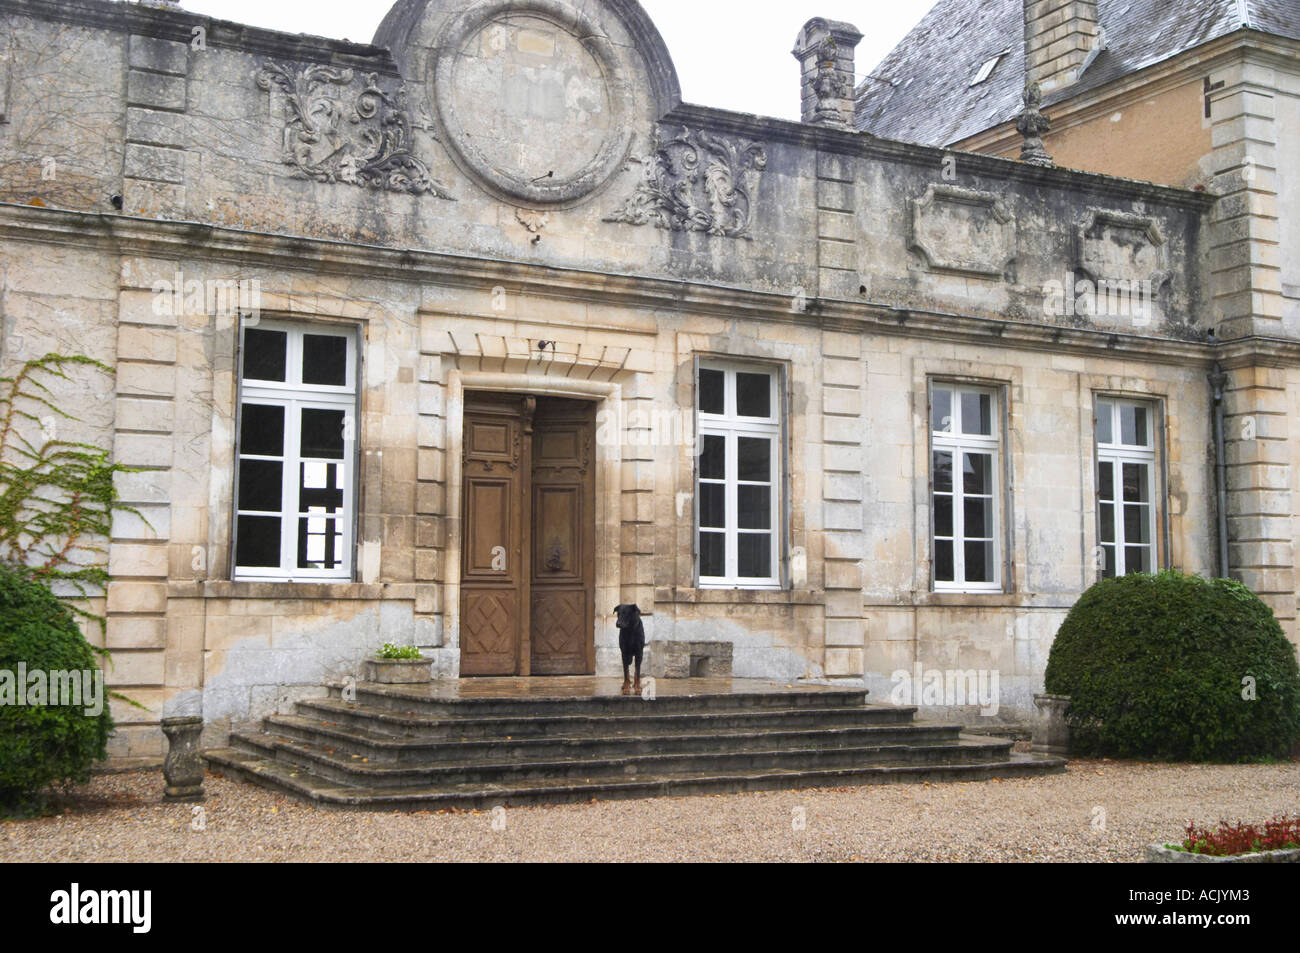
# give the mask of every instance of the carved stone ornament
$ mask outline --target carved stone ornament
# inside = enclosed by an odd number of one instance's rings
[[[550,214],[533,209],[517,208],[515,213],[517,221],[531,234],[539,234],[550,221]]]
[[[560,0],[479,0],[442,6],[465,8],[460,14],[450,18],[435,40],[427,87],[452,160],[480,184],[506,201],[534,206],[572,206],[604,186],[624,166],[631,149],[636,108],[637,54],[612,40],[603,22],[606,4]]]
[[[338,182],[387,191],[451,198],[445,187],[433,178],[427,165],[412,153],[412,116],[406,104],[404,87],[391,94],[380,87],[377,74],[363,74],[358,83],[354,70],[315,64],[296,70],[272,61],[256,72],[256,84],[265,91],[277,86],[284,92],[286,113],[282,157],[285,164],[295,167],[294,177],[330,183]]]
[[[841,103],[845,100],[851,100],[853,96],[852,81],[840,68],[839,60],[840,56],[838,44],[833,37],[827,37],[819,49],[817,61],[817,72],[813,87],[817,98],[815,120],[841,120]]]
[[[667,141],[658,136],[653,153],[635,160],[643,165],[643,180],[633,195],[604,221],[640,226],[650,224],[665,229],[731,237],[748,237],[753,214],[752,199],[768,159],[762,144],[742,140],[738,141],[683,127],[680,133]]]
[[[1001,280],[1011,267],[1017,255],[1016,221],[997,194],[948,185],[931,184],[922,197],[912,201],[911,248],[921,255],[930,271]]]
[[[1049,118],[1040,112],[1043,96],[1039,84],[1032,83],[1026,86],[1023,95],[1024,108],[1017,121],[1017,128],[1025,138],[1020,159],[1026,163],[1045,167],[1055,166],[1052,157],[1047,153],[1041,136],[1050,130],[1051,124]]]
[[[1150,217],[1105,209],[1091,208],[1081,219],[1076,232],[1076,268],[1098,280],[1148,281],[1157,291],[1171,276],[1168,244],[1158,221]]]

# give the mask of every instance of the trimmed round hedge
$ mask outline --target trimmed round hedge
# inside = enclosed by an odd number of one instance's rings
[[[1071,749],[1077,753],[1163,760],[1235,762],[1287,756],[1300,735],[1300,672],[1295,651],[1268,606],[1245,586],[1232,580],[1211,580],[1170,571],[1154,575],[1137,574],[1101,581],[1084,594],[1069,613],[1052,646],[1045,675],[1047,693],[1070,696]]]
[[[16,684],[22,662],[29,672],[87,671],[100,668],[95,651],[83,637],[72,611],[45,586],[29,580],[0,564],[0,672],[9,672],[5,687],[14,694],[0,703],[0,809],[7,812],[28,810],[38,806],[46,789],[53,784],[86,781],[92,763],[106,757],[106,742],[113,728],[105,688],[100,715],[86,715],[85,707],[17,704]]]

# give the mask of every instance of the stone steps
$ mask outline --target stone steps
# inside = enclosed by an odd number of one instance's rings
[[[866,699],[866,690],[700,692],[696,694],[660,694],[651,700],[637,696],[603,695],[561,697],[520,695],[504,697],[445,697],[436,688],[424,685],[384,685],[361,683],[356,685],[355,703],[361,706],[386,709],[422,715],[458,718],[561,716],[579,715],[600,716],[611,714],[691,714],[721,711],[731,712],[817,710],[833,707],[862,708]],[[339,696],[338,687],[331,687],[333,697]]]
[[[1033,776],[1065,770],[1066,760],[1012,753],[1008,759],[981,763],[942,765],[925,764],[879,765],[830,770],[709,773],[589,782],[549,779],[487,786],[472,784],[433,788],[370,789],[335,783],[306,773],[283,761],[265,759],[253,754],[226,749],[208,754],[213,767],[239,778],[329,807],[375,811],[469,809],[485,810],[499,806],[513,807],[669,796],[681,796],[896,783],[979,781]]]
[[[716,751],[720,744],[730,751],[777,749],[811,750],[906,743],[915,746],[957,742],[962,727],[955,725],[888,724],[796,729],[719,729],[704,731],[697,725],[680,725],[678,733],[636,734],[619,730],[600,735],[593,731],[567,736],[562,734],[428,740],[421,738],[398,737],[361,725],[333,723],[301,715],[268,717],[259,735],[284,738],[369,759],[372,763],[468,762],[570,760],[634,755],[685,754]]]
[[[231,748],[290,763],[321,777],[356,786],[405,787],[479,783],[492,784],[515,780],[620,778],[630,776],[778,770],[796,771],[870,764],[922,762],[940,764],[993,761],[1008,756],[1012,743],[967,739],[923,745],[900,743],[844,748],[709,750],[686,753],[600,757],[583,750],[572,751],[572,757],[549,760],[491,761],[455,761],[415,764],[371,763],[359,755],[339,753],[317,745],[260,732],[233,735]]]
[[[1011,740],[963,735],[961,726],[914,722],[915,709],[865,705],[865,692],[832,689],[704,691],[674,689],[651,700],[607,694],[533,696],[548,689],[545,682],[529,683],[515,696],[454,697],[445,686],[356,685],[356,701],[336,697],[300,702],[296,714],[269,716],[260,729],[233,733],[229,747],[205,754],[214,769],[326,805],[377,810],[471,808],[625,798],[923,780],[974,780],[1062,770],[1064,760],[1013,754]]]
[[[838,707],[791,709],[729,709],[722,707],[706,712],[665,713],[659,707],[626,705],[611,714],[553,714],[547,708],[528,715],[517,713],[513,716],[433,715],[346,703],[336,698],[299,702],[299,713],[337,726],[352,726],[387,735],[433,741],[520,738],[541,736],[624,735],[671,735],[691,731],[717,733],[735,730],[761,731],[782,728],[791,730],[879,725],[910,725],[917,709],[868,706],[861,705]]]

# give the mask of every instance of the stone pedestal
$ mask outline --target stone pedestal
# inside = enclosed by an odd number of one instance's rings
[[[1033,726],[1032,739],[1032,750],[1059,756],[1068,755],[1070,736],[1066,715],[1070,702],[1070,696],[1045,694],[1035,694],[1034,703],[1038,713]]]
[[[200,801],[205,797],[203,786],[205,767],[200,751],[200,737],[204,720],[199,716],[164,718],[160,725],[169,742],[164,765],[165,786],[164,799],[171,802]]]
[[[667,641],[653,643],[650,652],[650,673],[652,677],[670,679],[703,678],[730,678],[732,674],[733,644],[721,642],[689,642]]]

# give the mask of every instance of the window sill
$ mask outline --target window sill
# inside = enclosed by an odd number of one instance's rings
[[[1022,606],[1027,600],[1023,594],[998,590],[938,590],[918,594],[916,604],[934,606],[963,606],[972,605],[997,607],[1004,606]]]
[[[799,590],[772,588],[768,589],[708,588],[683,588],[661,587],[655,590],[655,602],[668,603],[733,605],[737,604],[778,605],[820,605],[824,600],[824,593],[819,590]]]
[[[171,582],[168,587],[168,598],[299,600],[338,600],[371,601],[399,599],[414,599],[416,586],[412,584],[367,584],[351,582],[292,582],[208,580],[209,581]]]

